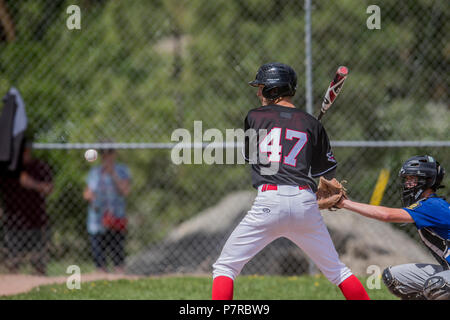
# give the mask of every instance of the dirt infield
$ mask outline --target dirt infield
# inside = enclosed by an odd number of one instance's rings
[[[59,284],[67,282],[67,276],[50,277],[29,275],[11,274],[0,274],[0,296],[12,295],[27,292],[38,286],[52,284]],[[139,276],[135,276],[122,274],[100,273],[81,274],[81,281],[86,282],[100,280],[136,279],[140,278]]]

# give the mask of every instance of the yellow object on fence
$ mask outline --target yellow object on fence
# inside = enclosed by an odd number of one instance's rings
[[[374,190],[371,198],[370,203],[372,205],[380,205],[389,179],[390,173],[391,172],[387,169],[382,169],[380,173]]]

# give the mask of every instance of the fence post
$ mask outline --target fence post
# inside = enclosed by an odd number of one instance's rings
[[[305,86],[306,90],[306,110],[309,114],[313,114],[313,107],[312,84],[312,64],[311,41],[311,0],[305,0],[305,56],[306,82]]]

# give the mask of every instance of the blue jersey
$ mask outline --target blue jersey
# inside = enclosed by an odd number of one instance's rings
[[[449,268],[450,264],[450,204],[444,199],[439,197],[435,194],[433,194],[429,197],[421,200],[403,209],[407,211],[411,216],[425,245],[429,248],[437,260],[445,267]]]

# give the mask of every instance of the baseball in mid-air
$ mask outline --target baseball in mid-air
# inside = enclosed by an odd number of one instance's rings
[[[98,156],[98,154],[96,150],[94,149],[89,149],[85,152],[84,156],[87,161],[92,162],[96,160]]]

